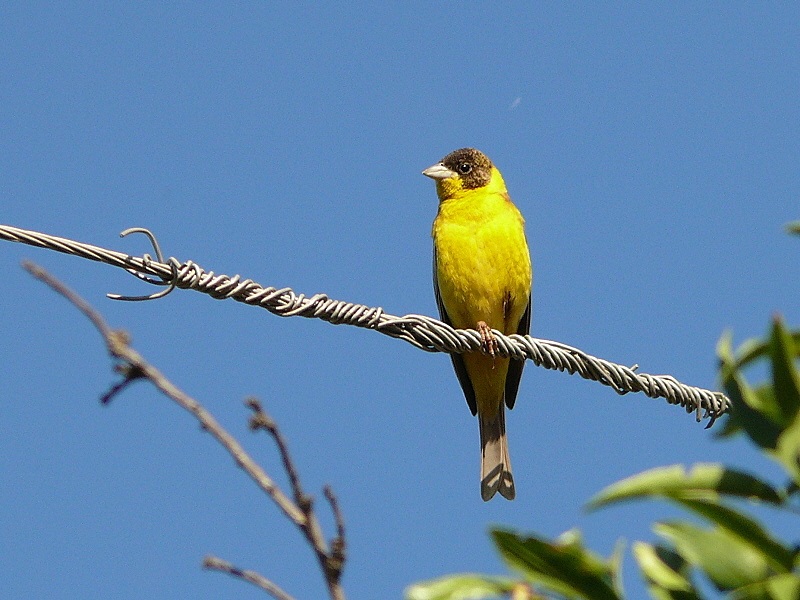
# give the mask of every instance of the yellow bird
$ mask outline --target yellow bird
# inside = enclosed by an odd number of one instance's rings
[[[508,451],[505,424],[505,407],[513,408],[525,362],[496,357],[497,342],[490,330],[494,329],[506,334],[528,334],[530,329],[532,272],[530,256],[524,231],[524,219],[509,197],[502,175],[487,157],[477,149],[465,148],[454,151],[421,173],[435,180],[439,204],[432,230],[434,245],[434,288],[441,319],[455,328],[471,328],[479,331],[489,355],[479,353],[451,354],[454,369],[473,415],[478,415],[481,444],[481,496],[485,502],[498,493],[510,500],[516,496]]]

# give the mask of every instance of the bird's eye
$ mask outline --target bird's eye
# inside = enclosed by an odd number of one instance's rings
[[[458,171],[462,174],[466,174],[470,173],[472,169],[472,165],[468,163],[460,163],[458,166]]]

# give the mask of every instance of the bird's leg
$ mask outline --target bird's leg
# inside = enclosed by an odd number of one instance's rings
[[[479,321],[476,327],[481,336],[483,347],[493,359],[493,367],[494,365],[494,359],[499,349],[497,340],[491,330],[487,323],[483,321]]]

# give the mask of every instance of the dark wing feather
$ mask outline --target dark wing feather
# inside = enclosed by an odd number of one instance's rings
[[[505,402],[510,410],[514,407],[515,402],[523,370],[526,361],[520,361],[511,359],[509,362],[508,372],[505,384]],[[529,295],[527,307],[521,319],[516,333],[522,335],[526,335],[530,332],[531,310],[531,296]]]
[[[473,386],[466,369],[465,363],[461,354],[450,354],[451,361],[469,407],[474,416],[477,411],[477,405]],[[437,257],[435,248],[434,247],[433,260],[433,282],[436,301],[441,320],[449,325],[453,325],[451,320],[445,309],[441,296],[438,281]],[[519,377],[521,376],[521,368],[520,370]],[[508,383],[506,387],[508,390]]]

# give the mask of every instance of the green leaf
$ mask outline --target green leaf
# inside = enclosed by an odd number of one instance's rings
[[[775,398],[774,390],[771,385],[765,384],[752,389],[746,383],[742,384],[743,377],[737,376],[737,384],[742,388],[748,399],[745,403],[732,399],[731,420],[743,429],[755,444],[768,451],[774,451],[777,447],[779,438],[783,428],[775,419],[777,402]]]
[[[795,479],[800,477],[800,434],[789,434],[785,440],[779,443],[785,429],[792,429],[800,410],[800,373],[794,363],[800,352],[800,331],[789,331],[778,318],[775,318],[767,341],[750,340],[741,346],[734,357],[731,345],[731,335],[727,331],[720,340],[716,349],[720,360],[720,381],[732,402],[731,417],[727,420],[721,435],[726,436],[743,429],[756,444],[766,449],[786,467]],[[769,358],[773,377],[772,385],[762,385],[754,389],[750,387],[741,371],[742,366],[763,357]]]
[[[751,338],[742,343],[736,351],[733,350],[733,333],[729,330],[724,331],[717,344],[717,355],[722,365],[729,369],[738,370],[762,356],[766,355],[768,350],[767,343],[758,338]],[[727,373],[722,374],[727,376]]]
[[[773,326],[770,341],[770,352],[775,400],[780,412],[782,431],[779,435],[774,455],[782,464],[796,484],[800,484],[800,378],[795,361],[800,347],[777,316],[773,321]]]
[[[674,501],[697,514],[707,519],[734,536],[757,552],[762,554],[776,572],[788,572],[792,569],[793,557],[793,552],[784,546],[763,529],[759,523],[747,516],[725,505],[712,501],[703,500],[681,499],[674,499]]]
[[[794,221],[794,222],[787,223],[786,228],[789,233],[800,234],[800,221]]]
[[[770,349],[770,339],[765,340],[758,338],[751,338],[742,343],[737,349],[734,357],[731,347],[731,331],[725,331],[717,347],[717,351],[718,355],[725,350],[724,346],[720,348],[720,344],[727,344],[730,361],[734,368],[741,369],[760,358],[769,355]],[[787,333],[797,348],[800,343],[800,330],[787,331]]]
[[[634,556],[651,589],[655,587],[670,592],[670,597],[674,597],[671,593],[681,592],[695,598],[698,597],[690,580],[680,572],[680,566],[675,564],[675,558],[679,559],[679,565],[686,565],[678,555],[673,554],[669,556],[663,547],[658,548],[643,542],[636,542],[631,546]]]
[[[797,349],[794,341],[779,317],[774,317],[770,340],[770,353],[772,369],[775,403],[776,407],[779,411],[779,423],[786,426],[793,421],[800,407],[800,377],[795,366],[795,359],[797,355]]]
[[[607,563],[612,576],[614,588],[617,594],[620,598],[624,598],[625,594],[622,585],[622,580],[621,575],[622,565],[625,553],[626,544],[623,538],[618,539],[612,554],[609,558]]]
[[[703,570],[719,590],[730,590],[761,581],[772,574],[766,557],[725,530],[718,527],[703,529],[686,522],[656,523],[654,530],[657,534],[674,543],[677,552],[688,562]]]
[[[775,488],[757,477],[713,463],[694,464],[688,474],[682,465],[677,465],[655,468],[622,480],[607,487],[592,498],[587,507],[591,510],[620,501],[653,497],[675,498],[716,499],[721,495],[759,500],[779,505],[783,503],[783,497]]]
[[[794,422],[785,429],[779,437],[775,456],[782,464],[792,478],[795,485],[800,487],[800,414],[795,416]]]
[[[800,597],[800,575],[796,574],[781,574],[770,578],[765,581],[743,587],[732,592],[729,596],[730,600],[795,600]]]
[[[744,433],[759,447],[767,447],[771,442],[775,447],[780,429],[773,423],[764,418],[761,414],[747,406],[737,394],[732,392],[729,386],[723,386],[726,394],[731,402],[727,417],[722,422],[722,427],[716,430],[715,434],[718,439],[728,438],[740,433]],[[750,434],[755,419],[761,425],[759,429]],[[762,442],[756,441],[756,437]]]
[[[509,578],[499,577],[493,577],[476,574],[459,574],[417,583],[408,587],[405,592],[405,600],[470,600],[483,598],[496,597],[510,593],[519,582]]]
[[[496,529],[491,532],[502,557],[510,567],[520,573],[531,583],[543,586],[567,598],[581,598],[595,600],[621,600],[615,588],[616,574],[610,562],[585,549],[582,544],[577,532],[569,532],[555,543],[536,537],[521,537],[512,532]]]
[[[729,340],[724,334],[718,345],[718,354],[720,358],[720,382],[732,404],[729,417],[723,436],[742,428],[746,432],[753,442],[762,448],[775,449],[781,429],[778,423],[769,416],[778,412],[770,407],[777,405],[770,386],[763,386],[757,390],[750,387],[742,373],[738,369],[736,362],[730,353]]]

